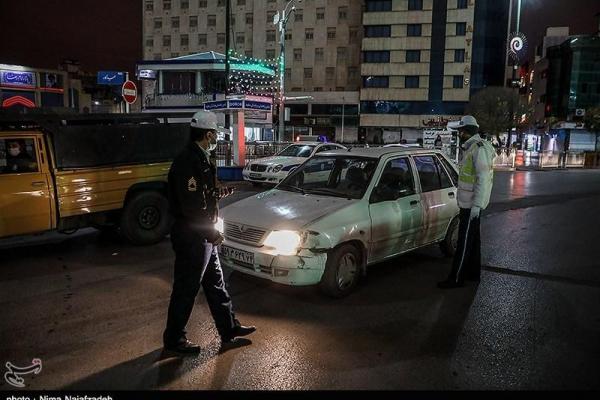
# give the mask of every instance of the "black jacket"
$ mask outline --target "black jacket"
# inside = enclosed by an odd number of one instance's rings
[[[218,198],[216,192],[216,167],[212,165],[197,144],[191,142],[175,159],[169,172],[168,179],[170,212],[175,219],[175,226],[199,232],[206,231],[214,234],[214,225],[217,221],[218,213]]]

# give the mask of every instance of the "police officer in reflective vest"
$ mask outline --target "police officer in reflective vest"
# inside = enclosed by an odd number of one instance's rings
[[[495,156],[495,151],[490,142],[480,137],[479,133],[479,126],[475,118],[471,116],[464,116],[458,124],[449,124],[450,128],[458,129],[461,146],[463,150],[458,186],[458,203],[460,210],[458,243],[451,272],[447,280],[438,283],[438,287],[445,289],[463,286],[465,280],[479,281],[481,269],[480,240],[480,212],[488,206],[493,183],[493,163]]]
[[[170,210],[174,218],[174,225],[171,232],[171,240],[176,256],[174,270],[174,282],[168,311],[167,324],[163,337],[165,349],[185,354],[197,354],[200,350],[199,346],[187,339],[185,328],[191,314],[197,293],[202,285],[215,324],[223,344],[234,343],[236,337],[245,336],[255,331],[255,327],[241,326],[233,312],[231,299],[226,288],[218,254],[217,246],[223,241],[223,235],[214,227],[217,220],[219,199],[233,192],[217,186],[216,167],[209,162],[210,152],[216,148],[218,132],[224,130],[218,126],[216,114],[206,111],[200,111],[193,116],[190,132],[190,142],[181,154],[177,156],[171,167],[168,178]]]

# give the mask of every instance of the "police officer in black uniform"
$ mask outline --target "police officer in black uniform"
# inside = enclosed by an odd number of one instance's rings
[[[209,160],[210,152],[215,149],[217,141],[217,133],[223,129],[218,126],[216,114],[206,111],[200,111],[194,115],[191,124],[190,142],[184,150],[173,162],[168,179],[170,208],[174,218],[174,225],[171,232],[171,240],[176,256],[174,270],[174,282],[168,311],[167,326],[163,336],[165,349],[186,354],[198,354],[201,348],[186,338],[185,327],[189,319],[198,292],[201,284],[218,332],[223,344],[235,342],[235,338],[248,335],[257,329],[252,326],[241,326],[233,312],[231,299],[226,289],[223,274],[219,260],[217,247],[225,238],[215,229],[218,213],[218,200],[233,191],[217,187],[216,168]]]

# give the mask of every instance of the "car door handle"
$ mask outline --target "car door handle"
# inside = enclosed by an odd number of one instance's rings
[[[409,203],[411,204],[409,205],[414,206],[420,203],[420,201],[416,200],[414,200]]]
[[[36,187],[45,186],[46,184],[46,182],[42,181],[38,181],[36,182],[32,182],[31,186]]]
[[[454,192],[450,192],[449,194],[448,192],[448,196],[452,198],[455,197],[455,193]]]

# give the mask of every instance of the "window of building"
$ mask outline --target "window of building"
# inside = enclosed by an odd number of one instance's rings
[[[302,22],[303,20],[303,10],[300,9],[295,11],[295,17],[294,17],[296,22]]]
[[[363,54],[363,62],[368,63],[389,63],[390,61],[390,52],[388,51],[364,51]]]
[[[276,12],[274,11],[267,11],[267,22],[268,24],[272,24],[274,20],[274,17]]]
[[[358,40],[359,34],[359,28],[355,27],[351,27],[349,30],[349,37],[350,41],[353,41]]]
[[[199,8],[207,8],[207,0],[199,0]]]
[[[390,37],[391,35],[391,26],[387,25],[374,25],[372,26],[365,26],[365,37],[369,38],[380,37]]]
[[[329,27],[331,28],[327,28],[327,36],[328,40],[334,40],[336,37],[336,28],[334,27]]]
[[[189,0],[181,0],[180,7],[180,8],[185,10],[189,9]]]
[[[456,49],[454,55],[454,62],[461,63],[465,61],[465,50],[463,49]]]
[[[315,48],[315,61],[323,61],[324,57],[324,49],[322,48]]]
[[[290,32],[288,33],[286,33],[285,36],[285,40],[287,41],[291,41],[293,37],[292,33]]]
[[[294,49],[294,61],[302,61],[302,50],[301,48],[298,48]]]
[[[242,6],[246,5],[246,0],[237,0],[237,4],[238,6]]]
[[[356,67],[348,67],[348,78],[349,80],[353,80],[357,78],[358,76],[358,68]]]
[[[154,1],[152,0],[146,0],[145,3],[145,10],[148,11],[153,11],[154,9]]]
[[[291,68],[286,68],[285,71],[285,78],[286,80],[290,80],[292,77],[292,72]]]
[[[164,35],[163,38],[163,47],[170,47],[171,45],[171,36],[169,35]]]
[[[189,44],[189,36],[186,34],[182,34],[180,37],[180,45],[183,46],[188,46]]]
[[[466,34],[466,23],[464,22],[458,22],[460,23],[456,23],[456,36],[465,36]]]
[[[189,27],[192,28],[197,28],[198,24],[198,16],[190,16],[189,19]]]
[[[322,92],[323,90],[323,88],[321,87],[314,87],[313,90],[315,92]]]
[[[275,59],[276,55],[276,53],[274,49],[270,49],[266,50],[266,58],[269,59]]]
[[[169,0],[163,0],[163,10],[171,10],[171,1]]]
[[[457,8],[460,9],[464,9],[468,8],[468,0],[457,0]]]
[[[333,67],[327,67],[326,70],[326,78],[327,80],[331,80],[335,78],[335,68]]]
[[[266,38],[267,42],[275,42],[276,38],[276,35],[274,30],[268,30],[266,34]]]
[[[151,37],[150,37],[146,39],[146,46],[149,47],[153,47],[154,45],[154,39]]]
[[[343,6],[338,8],[338,20],[347,20],[348,12],[348,8],[347,6]]]
[[[314,37],[314,30],[311,28],[306,28],[305,31],[305,40],[310,41],[312,41]]]
[[[236,43],[239,44],[243,45],[245,42],[245,33],[243,32],[239,32],[235,35],[236,41]]]
[[[171,22],[171,27],[176,29],[179,28],[180,24],[179,21],[180,23],[179,17],[172,17]]]
[[[313,75],[313,69],[311,68],[304,68],[304,78],[307,79],[312,79]]]
[[[316,18],[317,20],[321,20],[325,19],[325,8],[317,8],[316,11]]]
[[[225,7],[226,3],[227,0],[218,0],[217,5],[219,7]]]
[[[421,51],[419,50],[407,50],[406,53],[406,62],[409,63],[420,63],[421,61]]]
[[[216,25],[216,15],[208,15],[207,18],[207,26],[211,27],[215,27]]]
[[[405,88],[419,88],[420,78],[419,76],[406,76],[405,79]]]
[[[205,34],[199,34],[198,37],[198,44],[201,45],[207,45],[207,35]]]
[[[461,76],[456,75],[458,76],[453,76],[453,88],[458,89],[462,89],[464,86],[464,76],[460,75]]]
[[[153,55],[153,59],[156,60],[161,60],[162,56],[160,55],[162,54],[156,53]]]
[[[232,28],[233,27],[235,27],[236,21],[236,17],[235,15],[231,15],[230,18]]]
[[[252,13],[248,13],[246,14],[246,18],[245,20],[247,25],[253,25],[253,15]]]
[[[363,77],[363,86],[366,88],[388,88],[389,86],[389,77],[387,76],[367,76]]]
[[[226,37],[225,33],[218,33],[217,36],[217,44],[220,45],[224,45],[226,42]]]
[[[422,35],[422,25],[420,24],[408,24],[407,27],[407,36],[413,37],[417,37]]]
[[[366,3],[366,12],[371,12],[392,11],[392,0],[367,0]]]
[[[249,50],[245,52],[245,57],[248,58],[252,58],[253,56],[253,54],[251,50]]]
[[[423,8],[423,0],[409,0],[408,5],[408,10],[422,10]]]
[[[338,62],[342,61],[345,61],[347,57],[347,48],[345,47],[338,47],[337,50],[337,60]]]
[[[160,18],[155,18],[154,21],[154,29],[162,29],[162,19]]]

